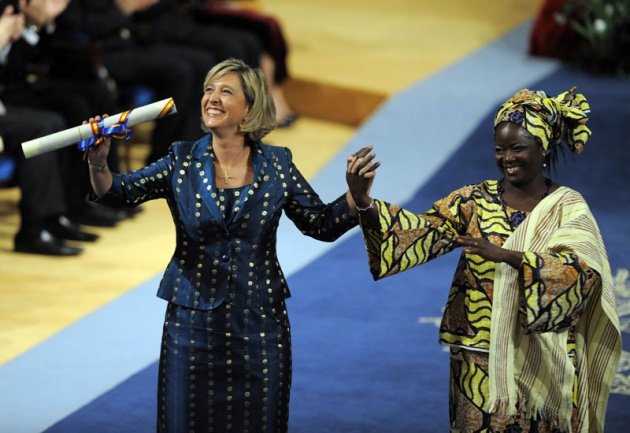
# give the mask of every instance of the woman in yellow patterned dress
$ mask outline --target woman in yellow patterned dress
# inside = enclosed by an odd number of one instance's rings
[[[358,209],[371,272],[377,280],[420,265],[460,247],[462,252],[453,280],[439,331],[439,342],[451,347],[449,407],[451,432],[602,432],[609,392],[621,349],[614,290],[605,248],[596,222],[582,196],[570,188],[561,186],[545,175],[554,171],[559,153],[566,149],[578,155],[591,134],[586,125],[589,106],[584,96],[572,89],[556,97],[523,89],[502,105],[495,116],[495,160],[502,178],[460,188],[434,204],[430,210],[419,215],[384,201],[372,199],[369,194],[378,164],[368,157],[349,156],[347,180]]]

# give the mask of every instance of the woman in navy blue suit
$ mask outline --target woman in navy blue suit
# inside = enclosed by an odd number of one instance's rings
[[[135,206],[152,199],[167,199],[176,228],[176,248],[158,289],[158,296],[168,301],[162,341],[158,390],[158,432],[216,431],[255,432],[286,432],[288,423],[288,409],[291,380],[291,340],[285,300],[291,295],[276,255],[276,236],[278,224],[283,211],[304,234],[322,241],[333,241],[357,224],[357,209],[348,192],[329,204],[323,203],[293,163],[290,149],[265,145],[260,140],[276,127],[275,108],[263,72],[231,58],[212,68],[205,79],[201,108],[203,129],[210,132],[197,142],[175,142],[167,155],[147,167],[124,174],[111,173],[106,164],[109,147],[108,140],[88,152],[92,184],[98,202],[113,207]],[[374,156],[369,146],[357,152],[366,166]]]

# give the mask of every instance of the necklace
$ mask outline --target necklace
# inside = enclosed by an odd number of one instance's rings
[[[215,158],[215,162],[218,164],[218,168],[219,168],[225,173],[221,176],[217,175],[217,179],[221,179],[225,184],[230,184],[229,180],[235,178],[232,176],[230,176],[229,170],[233,168],[232,166],[228,169],[224,168],[221,162],[218,158]],[[243,152],[251,151],[247,145],[235,158],[232,165],[236,164],[237,165],[239,164],[238,160],[242,161]],[[248,161],[251,156],[251,152],[247,157]],[[237,174],[239,172],[237,169]],[[239,177],[240,179],[240,174]]]
[[[503,186],[504,178],[502,178],[498,184],[498,197],[502,208],[506,216],[509,220],[512,230],[516,229],[522,222],[526,218],[527,214],[525,212],[515,209],[510,216],[507,210],[508,204],[503,197],[504,190]],[[546,189],[541,196],[541,200],[548,196],[550,189],[553,184],[552,180],[548,178],[545,178]]]
[[[229,176],[229,171],[221,166],[224,172],[224,174],[223,176],[219,176],[217,177],[221,179],[227,184],[229,184],[229,179],[231,179],[234,177],[230,176]]]

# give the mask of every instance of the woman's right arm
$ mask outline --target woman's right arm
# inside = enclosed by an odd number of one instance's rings
[[[105,139],[98,145],[87,151],[87,161],[89,166],[90,176],[92,187],[95,193],[99,197],[104,196],[111,188],[113,180],[112,175],[107,165],[107,158],[110,151],[111,142],[111,138],[105,136]],[[90,118],[89,123],[96,122],[101,120],[100,115],[93,118]],[[105,114],[103,118],[108,117]],[[84,124],[88,122],[83,121]]]
[[[111,188],[113,179],[108,167],[106,159],[102,162],[99,161],[95,162],[88,158],[88,163],[90,171],[90,177],[92,186],[95,193],[98,197],[104,196]]]

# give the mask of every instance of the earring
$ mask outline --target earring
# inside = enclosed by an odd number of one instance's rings
[[[543,168],[546,168],[547,166],[547,164],[545,163],[543,163]]]

